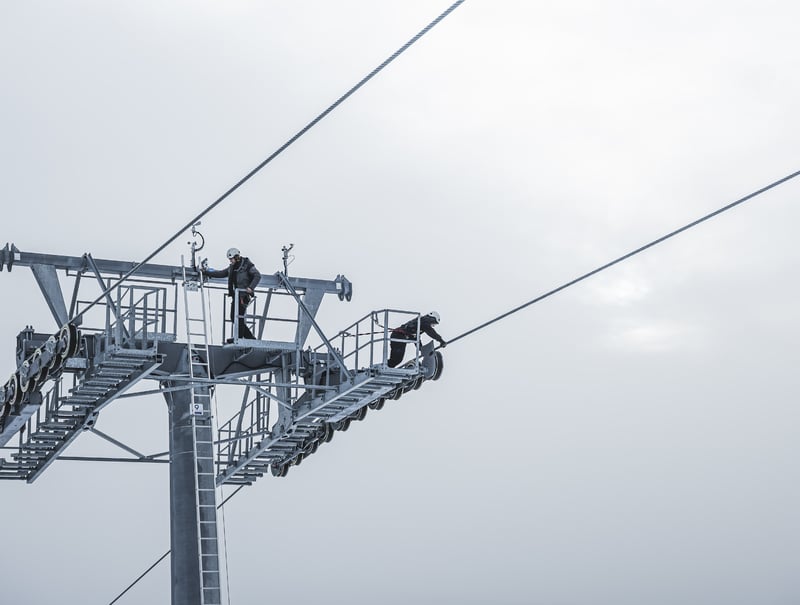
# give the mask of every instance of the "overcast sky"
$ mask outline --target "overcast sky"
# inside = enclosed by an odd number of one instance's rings
[[[265,478],[233,497],[223,516],[231,603],[650,605],[781,605],[800,602],[800,436],[798,179],[446,348],[444,375],[354,425],[282,479]],[[353,301],[325,300],[318,320],[332,334],[372,310],[389,307],[442,314],[441,333],[448,339],[800,168],[797,3],[786,0],[598,1],[539,2],[470,0],[202,221],[212,266],[225,266],[224,250],[237,245],[265,274],[281,270],[281,246],[295,243],[292,275],[331,279],[342,272],[355,284]],[[3,239],[24,251],[138,261],[154,250],[448,6],[449,1],[6,1],[0,4],[0,191]],[[60,461],[34,483],[2,482],[3,527],[0,602],[105,605],[169,548],[168,467]],[[0,325],[0,370],[14,371],[14,336],[29,323],[42,333],[57,330],[29,270],[0,273],[5,303]],[[97,427],[147,454],[167,449],[167,415],[163,399],[152,396],[121,400],[103,410]],[[169,564],[166,560],[119,603],[169,604]],[[104,441],[85,433],[67,452],[73,455],[109,452]],[[190,237],[183,235],[153,261],[177,265]]]

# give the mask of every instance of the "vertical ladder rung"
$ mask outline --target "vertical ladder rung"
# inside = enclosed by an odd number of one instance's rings
[[[192,425],[194,448],[194,469],[196,485],[196,510],[198,545],[200,556],[201,578],[201,601],[203,605],[216,605],[221,603],[221,593],[219,585],[219,559],[216,518],[216,495],[214,449],[213,435],[208,424],[200,424],[194,421],[199,417],[193,416]],[[208,320],[206,312],[205,292],[201,281],[193,288],[183,288],[186,320],[187,348],[189,356],[189,373],[192,380],[210,376]],[[211,395],[208,385],[191,383],[191,403],[202,408],[205,415],[211,411]],[[199,295],[201,317],[190,317],[189,292]],[[184,283],[187,282],[185,265],[184,267]],[[210,450],[211,455],[205,455]],[[205,469],[212,469],[211,473]]]

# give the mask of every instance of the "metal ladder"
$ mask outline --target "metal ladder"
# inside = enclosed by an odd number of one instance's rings
[[[218,540],[216,516],[216,487],[214,461],[211,391],[208,382],[195,382],[210,378],[209,331],[205,290],[201,281],[188,280],[184,264],[183,276],[186,329],[191,390],[191,411],[194,448],[196,499],[196,513],[201,589],[201,605],[221,605]],[[200,304],[200,317],[194,316],[190,303],[190,297]]]

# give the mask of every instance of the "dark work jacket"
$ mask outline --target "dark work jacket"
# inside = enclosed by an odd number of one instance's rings
[[[419,330],[440,343],[444,340],[433,327],[435,320],[431,315],[426,315],[419,318]],[[393,334],[409,340],[416,340],[417,334],[417,320],[414,319],[393,330]]]
[[[207,270],[206,275],[213,277],[228,277],[228,292],[230,296],[234,296],[234,290],[238,288],[242,290],[249,288],[253,290],[257,287],[262,276],[248,257],[242,257],[240,261],[224,269],[218,270]]]

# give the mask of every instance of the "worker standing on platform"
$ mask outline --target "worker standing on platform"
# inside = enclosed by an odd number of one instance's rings
[[[261,275],[253,263],[249,258],[241,256],[240,250],[236,248],[231,248],[226,252],[229,263],[228,268],[219,270],[205,269],[202,274],[211,277],[228,277],[228,292],[231,297],[231,307],[230,316],[232,325],[238,315],[238,338],[255,339],[244,318],[245,312],[260,281]],[[230,338],[226,341],[231,344],[234,340]]]
[[[433,326],[438,324],[440,320],[440,315],[436,312],[433,312],[405,323],[391,332],[390,355],[387,365],[393,368],[400,364],[404,356],[407,343],[416,341],[419,327],[419,331],[426,334],[435,340],[439,342],[442,347],[446,346],[446,342],[436,331]]]

